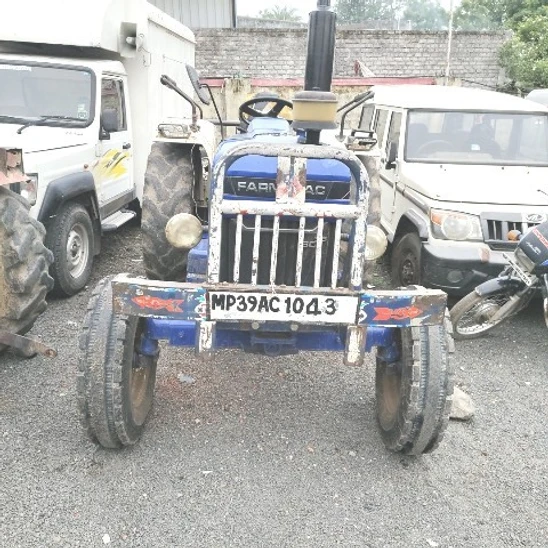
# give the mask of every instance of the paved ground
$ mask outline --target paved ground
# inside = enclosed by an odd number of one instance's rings
[[[58,348],[59,358],[25,361],[7,354],[0,358],[0,547],[92,547],[96,546],[189,547],[354,547],[367,548],[448,547],[484,548],[548,546],[548,478],[547,333],[537,304],[490,337],[456,346],[457,382],[472,395],[478,410],[472,423],[452,423],[437,453],[419,458],[406,458],[386,452],[377,434],[374,417],[372,360],[363,369],[346,369],[337,354],[303,354],[295,358],[272,359],[229,352],[210,365],[199,365],[191,352],[163,349],[154,411],[143,439],[136,447],[114,453],[97,448],[85,438],[77,420],[75,398],[76,342],[89,290],[67,301],[54,301],[32,331]],[[109,237],[95,272],[94,284],[103,275],[124,271],[140,273],[138,229],[131,226]],[[181,372],[196,379],[185,386],[177,378]]]

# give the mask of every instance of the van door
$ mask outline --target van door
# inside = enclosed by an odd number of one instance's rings
[[[379,141],[381,145],[381,167],[380,171],[381,187],[381,206],[382,214],[381,218],[385,223],[385,227],[392,221],[394,210],[398,181],[399,183],[399,162],[395,162],[389,163],[391,153],[396,152],[396,158],[399,154],[400,144],[400,137],[402,118],[402,112],[386,111],[385,129],[383,133],[384,141],[381,143],[379,136]],[[392,227],[388,232],[393,233],[394,229]]]
[[[97,148],[97,161],[93,170],[100,206],[102,219],[107,217],[131,201],[134,196],[132,141],[128,122],[127,93],[127,79],[122,76],[103,76],[101,84],[101,119],[100,142]]]

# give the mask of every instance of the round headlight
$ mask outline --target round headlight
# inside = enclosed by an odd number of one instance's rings
[[[178,249],[193,249],[200,241],[202,236],[203,230],[201,223],[195,216],[187,213],[179,213],[171,218],[166,225],[165,233],[168,241],[172,246]]]
[[[469,217],[457,215],[447,215],[443,220],[441,226],[442,232],[447,239],[454,240],[465,240],[470,237],[474,229],[474,227]]]
[[[388,241],[384,231],[379,227],[372,225],[367,225],[366,248],[366,260],[371,261],[375,260],[382,256],[387,249]]]

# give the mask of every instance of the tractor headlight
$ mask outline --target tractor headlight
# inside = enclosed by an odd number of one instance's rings
[[[187,213],[179,213],[171,218],[166,225],[165,233],[168,241],[172,246],[178,249],[193,249],[200,241],[202,236],[203,230],[201,223],[195,216]]]
[[[27,174],[28,180],[20,183],[20,192],[21,196],[25,198],[29,202],[31,206],[35,205],[37,201],[38,179],[38,174]]]
[[[388,243],[387,237],[382,229],[373,225],[367,225],[366,250],[365,254],[366,260],[371,261],[375,260],[382,256],[386,250]]]
[[[467,240],[482,240],[482,232],[479,217],[472,215],[462,213],[432,209],[430,215],[432,226],[432,230],[434,237],[442,239],[462,241]]]
[[[190,127],[186,124],[160,124],[158,127],[159,133],[164,137],[171,139],[177,139],[186,138],[190,137],[191,133]]]

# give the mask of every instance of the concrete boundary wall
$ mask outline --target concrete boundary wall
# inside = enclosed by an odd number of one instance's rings
[[[195,32],[197,38],[196,65],[201,75],[209,77],[240,78],[298,78],[304,75],[306,53],[307,31],[303,29],[202,29]],[[447,53],[447,32],[352,30],[338,30],[334,73],[336,78],[354,77],[357,60],[377,77],[441,77],[445,74]],[[458,32],[454,35],[450,68],[450,75],[468,85],[495,87],[502,82],[503,75],[498,62],[500,48],[508,36],[503,32]]]

